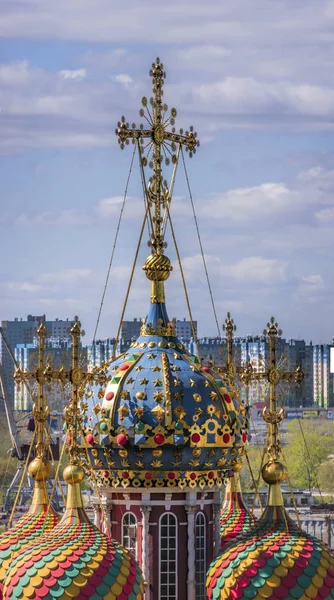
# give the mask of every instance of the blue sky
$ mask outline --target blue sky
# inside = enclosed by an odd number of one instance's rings
[[[334,47],[334,1],[236,0],[149,2],[93,0],[4,0],[0,7],[0,147],[1,213],[0,319],[44,313],[50,318],[79,315],[90,339],[94,330],[131,158],[131,147],[121,152],[113,130],[122,114],[139,124],[138,112],[142,95],[150,96],[151,84],[148,72],[153,59],[160,55],[167,72],[165,101],[178,109],[177,127],[194,125],[202,145],[187,166],[220,323],[230,309],[241,334],[261,332],[272,313],[280,323],[286,337],[304,337],[315,342],[330,341],[333,335],[334,146],[333,142],[334,90],[333,69]],[[216,331],[183,172],[179,168],[172,209],[194,317],[199,321],[199,334],[215,335]],[[117,329],[143,211],[139,171],[136,161],[98,336],[112,335]],[[148,251],[144,240],[126,317],[145,316],[150,289],[140,268]],[[188,315],[171,242],[167,251],[175,267],[167,286],[169,316],[181,317]]]

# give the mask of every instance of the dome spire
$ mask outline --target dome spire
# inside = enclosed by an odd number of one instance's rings
[[[166,181],[163,177],[162,170],[163,163],[177,165],[180,150],[183,146],[191,158],[198,146],[197,133],[193,131],[193,127],[184,133],[181,128],[178,134],[174,126],[177,113],[176,109],[172,108],[168,116],[168,106],[163,101],[163,87],[166,74],[162,63],[158,57],[150,70],[153,84],[153,95],[148,102],[147,97],[142,97],[142,107],[139,114],[146,119],[149,126],[146,130],[141,123],[138,129],[134,123],[130,128],[123,115],[116,131],[121,149],[131,141],[137,143],[142,169],[148,165],[154,171],[147,186],[143,175],[144,191],[148,205],[149,221],[151,225],[151,238],[149,242],[151,253],[145,263],[144,269],[148,278],[152,282],[151,303],[164,303],[165,299],[164,290],[164,282],[168,277],[172,269],[169,259],[163,256],[167,244],[164,240],[166,222],[169,215],[169,207],[171,200],[171,194]],[[171,131],[167,128],[172,125]]]
[[[92,598],[99,600],[106,598],[133,598],[133,600],[142,600],[144,590],[141,572],[134,557],[119,544],[111,539],[109,531],[106,536],[96,526],[91,523],[83,507],[80,485],[86,475],[80,459],[80,449],[77,441],[81,428],[81,420],[79,400],[82,395],[85,376],[80,366],[80,337],[83,333],[80,322],[76,316],[71,329],[72,343],[72,360],[70,377],[72,385],[72,398],[65,411],[69,457],[69,464],[64,470],[63,476],[68,486],[66,509],[61,521],[53,530],[36,541],[35,545],[20,552],[10,564],[4,584],[3,595],[4,600],[29,597],[33,599],[54,598]]]
[[[14,378],[19,387],[22,384],[28,385],[30,380],[35,379],[37,383],[37,398],[32,409],[35,425],[35,432],[32,444],[35,440],[35,457],[31,462],[28,468],[29,475],[34,481],[34,490],[30,508],[14,525],[0,536],[0,598],[2,598],[3,583],[7,569],[17,554],[40,537],[54,528],[58,521],[57,516],[50,504],[46,488],[46,483],[51,474],[51,465],[49,459],[49,452],[46,440],[46,424],[49,413],[49,409],[45,397],[45,384],[49,381],[48,376],[51,368],[46,359],[46,327],[42,322],[37,329],[38,352],[37,367],[34,371],[24,371],[20,368],[16,368]]]

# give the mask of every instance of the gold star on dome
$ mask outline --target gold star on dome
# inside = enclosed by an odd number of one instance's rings
[[[196,371],[196,367],[193,365],[191,366],[190,367],[191,371],[194,372]]]
[[[124,459],[121,460],[121,465],[126,468],[130,467],[130,464],[128,460]]]
[[[152,353],[151,353],[147,355],[147,358],[150,359],[154,359],[158,356],[156,354]]]
[[[218,394],[216,392],[212,391],[211,391],[209,395],[211,400],[212,400],[216,401],[218,398]]]
[[[159,460],[156,459],[151,462],[151,466],[154,468],[161,468],[162,466],[162,462]]]
[[[211,468],[213,464],[211,461],[209,461],[205,463],[204,466],[204,467],[209,468]]]
[[[139,460],[135,463],[138,468],[143,468],[144,465],[142,461]]]
[[[181,460],[177,460],[171,463],[174,468],[176,468],[180,466],[181,464]]]
[[[196,408],[195,412],[195,416],[196,415],[199,417],[203,416],[204,412],[202,408]]]
[[[142,418],[143,414],[144,416],[145,408],[143,407],[136,407],[134,410],[135,417],[136,415],[138,418]]]
[[[153,396],[154,400],[154,401],[158,402],[162,402],[164,398],[164,396],[163,392],[155,392]]]
[[[181,355],[177,353],[174,353],[173,355],[174,359],[179,360],[181,357]]]
[[[188,384],[192,387],[196,387],[196,382],[191,378],[190,378],[188,383],[190,383]]]
[[[143,449],[139,449],[139,450],[135,452],[136,456],[139,458],[143,458],[144,454],[144,453]]]
[[[198,467],[200,463],[199,460],[195,459],[191,459],[189,462],[189,466],[192,468],[194,468]]]
[[[159,365],[154,365],[156,366],[152,367],[152,371],[155,372],[159,372],[161,371],[161,367],[157,366]]]
[[[178,419],[183,419],[186,415],[187,414],[183,406],[179,405],[174,409],[174,413]]]
[[[207,378],[204,383],[205,388],[206,387],[210,387],[210,382]]]
[[[172,365],[171,367],[171,371],[172,369],[175,373],[175,371],[179,371],[181,370],[180,366],[176,365]]]
[[[145,378],[139,380],[140,385],[147,385],[149,382],[149,380]]]
[[[159,379],[157,379],[153,381],[153,383],[155,387],[159,387],[162,386],[162,381]]]
[[[132,377],[130,378],[126,381],[127,384],[131,384],[134,383],[134,379]]]
[[[224,458],[220,458],[217,463],[218,468],[219,467],[223,467],[225,465],[226,461]]]
[[[181,386],[181,380],[177,377],[176,376],[173,380],[173,384],[176,388],[177,387]]]
[[[181,401],[183,397],[183,396],[182,392],[174,392],[173,394],[173,398],[177,401]]]
[[[138,371],[139,371],[139,372],[143,370],[145,368],[141,365],[139,365],[133,370]]]
[[[128,390],[123,390],[120,395],[122,399],[127,399],[131,396],[130,395]]]
[[[162,418],[163,417],[165,412],[163,408],[159,405],[156,405],[151,411],[151,412],[158,420]]]
[[[118,412],[121,417],[124,417],[129,415],[129,410],[128,406],[123,404],[118,408]]]

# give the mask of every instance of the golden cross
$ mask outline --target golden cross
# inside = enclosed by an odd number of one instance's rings
[[[253,380],[267,379],[269,386],[269,410],[264,408],[262,415],[266,423],[269,424],[269,444],[267,450],[269,455],[272,460],[276,460],[281,452],[281,448],[278,431],[278,425],[286,415],[283,406],[277,411],[277,388],[281,381],[285,381],[289,383],[295,382],[298,386],[303,382],[304,374],[299,364],[294,371],[284,371],[278,368],[277,354],[277,340],[283,334],[272,316],[263,333],[267,338],[269,343],[269,365],[265,372],[253,374]]]
[[[162,230],[163,219],[161,215],[161,208],[164,208],[169,200],[169,193],[166,182],[162,177],[162,164],[177,163],[179,150],[183,145],[191,158],[198,146],[197,133],[193,131],[193,127],[184,133],[181,128],[178,134],[174,126],[177,113],[176,109],[172,108],[168,116],[168,105],[163,102],[163,87],[166,74],[162,63],[159,58],[152,65],[150,75],[153,81],[153,97],[148,101],[146,97],[142,97],[142,107],[140,111],[140,116],[145,118],[149,127],[145,129],[142,123],[138,129],[134,123],[130,126],[123,115],[116,131],[121,149],[131,141],[137,143],[142,167],[148,164],[153,170],[153,176],[146,191],[150,205],[154,204],[155,209],[153,238],[151,242],[153,253],[162,254],[164,246]],[[171,132],[166,128],[172,126]],[[146,150],[147,156],[143,156]]]
[[[36,431],[36,456],[42,459],[46,460],[46,449],[47,447],[45,437],[46,423],[49,413],[49,408],[45,400],[45,385],[51,381],[55,373],[50,364],[46,359],[46,325],[41,323],[37,329],[38,353],[37,366],[35,370],[29,371],[24,371],[18,366],[14,372],[14,378],[19,390],[22,383],[26,385],[29,390],[29,383],[33,378],[37,383],[37,402],[34,402],[32,412],[34,419]]]

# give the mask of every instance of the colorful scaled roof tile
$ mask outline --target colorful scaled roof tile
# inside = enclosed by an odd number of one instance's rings
[[[58,598],[76,598],[80,600],[92,599],[97,600],[141,600],[143,596],[143,583],[140,569],[133,556],[118,543],[105,535],[91,523],[82,505],[80,486],[84,473],[82,468],[74,465],[69,465],[64,472],[64,477],[69,484],[66,510],[59,524],[50,532],[28,549],[24,550],[13,560],[6,577],[3,594],[4,600],[40,600],[52,600]]]
[[[5,578],[6,572],[15,557],[26,548],[36,543],[42,535],[46,534],[55,527],[58,522],[58,518],[52,507],[48,508],[48,498],[45,489],[45,482],[36,482],[31,507],[15,524],[12,528],[0,535],[0,599],[2,599],[3,582]]]
[[[262,516],[250,531],[227,546],[210,566],[207,577],[207,600],[266,598],[292,600],[306,600],[310,599],[327,600],[334,598],[334,556],[322,542],[302,532],[286,513],[283,506],[267,506]]]
[[[249,511],[244,502],[241,491],[239,473],[235,472],[232,477],[229,478],[226,488],[224,501],[220,515],[220,524],[221,550],[237,536],[248,531],[254,524],[256,520],[252,514]]]

